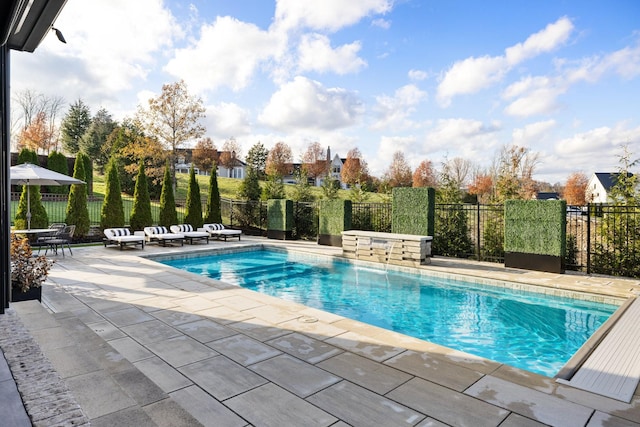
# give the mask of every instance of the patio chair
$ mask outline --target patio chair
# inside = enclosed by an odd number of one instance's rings
[[[48,228],[52,231],[46,234],[40,235],[34,240],[30,244],[32,248],[38,247],[38,252],[44,247],[48,247],[48,241],[56,237],[57,234],[63,231],[66,226],[66,223],[51,223]]]
[[[47,249],[45,251],[45,257],[49,249],[51,249],[57,255],[59,247],[62,251],[63,258],[65,256],[64,251],[65,244],[69,250],[70,254],[73,255],[70,245],[73,235],[75,231],[75,224],[66,226],[52,238],[46,241],[47,245]]]
[[[166,227],[162,226],[154,226],[150,227],[145,227],[144,231],[147,237],[147,242],[156,242],[165,247],[167,243],[179,242],[183,246],[185,237],[183,234],[177,233],[172,233],[168,231]]]
[[[144,247],[145,237],[138,235],[133,235],[128,228],[108,228],[103,231],[105,237],[103,240],[104,246],[111,245],[119,245],[121,250],[128,245],[134,245],[132,246],[140,245],[142,250]]]
[[[241,230],[229,229],[222,224],[212,223],[214,224],[204,224],[203,229],[212,237],[214,237],[219,240],[224,238],[225,242],[228,238],[237,237],[240,241],[242,233]]]
[[[207,245],[209,242],[209,233],[202,231],[195,231],[192,225],[188,224],[179,224],[177,225],[171,225],[170,228],[171,232],[184,235],[184,238],[190,243],[188,244],[193,244],[194,239],[199,240],[206,240]]]

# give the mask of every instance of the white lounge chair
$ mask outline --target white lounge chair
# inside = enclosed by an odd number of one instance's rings
[[[105,247],[108,245],[119,245],[121,250],[128,245],[134,245],[132,246],[140,245],[142,249],[144,249],[145,236],[133,235],[128,228],[108,228],[103,231],[105,237],[103,241]]]
[[[214,237],[219,240],[222,239],[226,240],[232,237],[237,237],[240,241],[242,232],[239,230],[225,228],[224,224],[217,224],[204,224],[203,229],[212,237]]]
[[[177,225],[171,225],[170,228],[171,232],[184,235],[184,238],[190,243],[188,244],[193,244],[194,239],[199,240],[206,240],[207,244],[209,243],[209,233],[202,231],[195,231],[192,225],[188,224],[179,224]]]
[[[182,234],[169,232],[166,227],[162,226],[153,226],[151,227],[145,227],[144,231],[147,237],[148,242],[156,242],[164,246],[168,243],[179,242],[183,247],[185,236]]]

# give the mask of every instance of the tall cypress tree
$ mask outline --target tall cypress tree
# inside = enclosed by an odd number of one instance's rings
[[[147,178],[145,172],[144,161],[141,159],[135,187],[133,206],[130,217],[130,227],[134,230],[141,230],[148,226],[151,226],[153,223],[151,211],[151,205]]]
[[[114,156],[109,162],[107,168],[105,187],[106,186],[104,201],[101,212],[100,227],[104,229],[124,226],[124,211],[118,172],[118,162]]]
[[[167,227],[178,223],[174,193],[173,192],[173,186],[169,161],[166,164],[160,199],[160,210],[159,225]]]
[[[87,195],[86,184],[72,184],[70,192],[66,212],[66,218],[65,222],[70,225],[75,225],[75,232],[74,236],[84,237],[88,234],[90,227],[90,221],[87,203]],[[79,153],[76,158],[73,177],[83,181],[85,180],[84,159],[84,155]]]
[[[205,223],[222,223],[221,210],[221,206],[219,189],[217,179],[217,166],[214,162],[211,173],[209,185],[209,190],[206,208]]]
[[[189,185],[187,193],[184,223],[192,225],[195,228],[202,227],[203,223],[202,210],[202,205],[199,185],[197,179],[196,181],[194,166],[192,165],[190,169],[190,174]]]

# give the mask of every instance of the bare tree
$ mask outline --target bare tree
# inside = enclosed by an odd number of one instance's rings
[[[328,164],[330,160],[327,157],[326,152],[318,142],[312,142],[308,147],[302,157],[303,167],[304,171],[307,173],[307,176],[314,179],[323,175],[328,172]]]
[[[456,157],[446,162],[450,177],[459,188],[464,188],[470,179],[472,175],[474,168],[473,162],[467,159],[460,157]]]
[[[177,150],[188,141],[200,138],[206,130],[200,123],[200,119],[204,117],[205,110],[202,99],[194,97],[189,93],[185,82],[182,80],[176,83],[163,85],[161,94],[157,97],[149,99],[148,109],[140,109],[140,118],[150,136],[155,138],[171,151],[171,171],[175,188],[175,165],[177,157]]]
[[[410,187],[412,184],[412,171],[402,151],[396,151],[393,155],[392,162],[385,175],[391,187]]]
[[[219,157],[218,161],[220,165],[226,168],[229,172],[229,177],[231,177],[231,171],[236,164],[237,159],[241,158],[241,147],[233,136],[223,143],[222,151]]]

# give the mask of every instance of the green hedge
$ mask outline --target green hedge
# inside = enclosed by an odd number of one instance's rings
[[[398,233],[405,234],[434,236],[435,210],[435,189],[430,187],[410,188],[405,188],[395,187],[392,192],[392,233]]]
[[[505,204],[505,252],[524,253],[564,257],[566,252],[566,201],[544,200],[507,200]]]
[[[267,230],[284,231],[291,231],[293,228],[293,201],[285,199],[269,199],[267,203]]]
[[[319,235],[340,235],[342,231],[349,230],[351,229],[352,216],[352,203],[350,200],[333,199],[329,200],[322,200],[320,204],[319,225]]]

